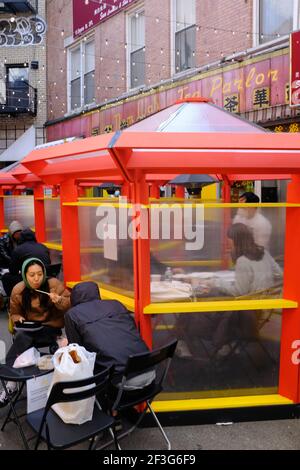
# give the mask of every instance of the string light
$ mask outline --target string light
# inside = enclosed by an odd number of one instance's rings
[[[225,29],[208,26],[196,25],[196,31],[198,32],[201,28],[204,30],[212,30],[216,34],[220,31],[225,32],[229,32],[233,35],[238,34],[244,34],[240,31],[225,30]],[[249,31],[245,33],[248,39],[252,36],[258,35],[262,40],[266,37],[274,38],[275,37],[279,38],[281,34],[277,33],[271,35],[267,35],[256,33],[249,33]],[[208,57],[212,54],[221,55],[222,59],[226,54],[223,52],[219,53],[219,51],[207,51],[206,56]],[[111,57],[105,57],[105,60],[116,60],[117,64],[120,64],[120,58],[115,59]],[[156,17],[155,20],[157,24],[161,21],[171,21]],[[153,66],[157,65],[158,67],[161,66],[164,70],[167,66],[152,62]],[[124,49],[133,45],[129,43],[124,43]],[[139,64],[147,66],[146,62],[141,61],[137,61]],[[61,73],[68,71],[60,66]],[[63,36],[65,35],[65,31],[63,29],[60,34]],[[84,4],[88,5],[90,1],[86,0]],[[180,54],[180,50],[176,50],[176,55]],[[104,60],[103,55],[100,59],[101,63]],[[192,51],[192,56],[195,57],[195,51]],[[179,71],[180,67],[178,65],[175,70]],[[88,38],[85,36],[82,40],[86,41]],[[104,44],[108,45],[108,40],[106,39]],[[65,55],[67,51],[65,47],[63,52]],[[119,73],[115,73],[115,77],[119,77]],[[161,54],[163,54],[163,48],[160,48]],[[208,64],[206,69],[210,69],[210,64]],[[125,79],[123,75],[121,78],[123,82]],[[116,87],[117,91],[119,91],[121,87]],[[150,68],[152,64],[148,64],[148,68]],[[45,70],[45,66],[43,64],[42,69]],[[133,81],[137,81],[137,77],[135,77]],[[56,47],[50,44],[49,48],[52,47]],[[44,44],[41,48],[45,49]],[[136,17],[137,19],[139,15],[137,13]],[[142,50],[145,51],[145,45]],[[57,47],[55,48],[61,50],[61,48]],[[150,83],[151,79],[148,79],[149,84]],[[100,88],[98,85],[97,87],[98,91]],[[228,51],[226,55],[230,55]],[[6,59],[5,57],[4,63],[6,63]],[[56,86],[56,82],[54,82],[54,86]],[[88,55],[95,55],[93,54],[85,54]],[[233,57],[232,61],[236,60]],[[77,71],[78,76],[80,71]],[[83,52],[83,57],[85,56]],[[135,61],[133,67],[136,63]],[[40,85],[40,80],[38,82]],[[114,87],[110,87],[111,89]],[[93,2],[96,3],[100,2]]]

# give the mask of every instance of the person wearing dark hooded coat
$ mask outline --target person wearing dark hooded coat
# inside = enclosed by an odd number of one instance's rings
[[[96,352],[96,368],[101,370],[113,366],[115,367],[114,373],[115,373],[114,383],[118,383],[118,378],[122,376],[129,356],[135,354],[147,352],[148,348],[142,339],[138,331],[134,321],[126,308],[119,302],[115,300],[101,300],[99,292],[98,285],[94,282],[87,281],[75,285],[71,292],[71,307],[65,315],[65,330],[69,343],[76,343],[84,347],[91,352]],[[132,390],[145,387],[151,383],[155,377],[155,373],[152,369],[151,371],[128,380],[126,384],[128,390]]]
[[[7,273],[2,277],[2,281],[4,289],[7,295],[10,296],[13,288],[18,282],[22,281],[21,270],[23,262],[27,259],[33,257],[40,259],[43,263],[46,266],[51,264],[50,254],[48,248],[41,243],[37,242],[35,234],[31,229],[27,228],[22,231],[19,239],[19,243],[12,253],[11,260],[9,268],[9,273]]]
[[[41,260],[34,258],[29,258],[22,264],[22,281],[15,286],[12,291],[10,301],[9,316],[11,324],[15,328],[17,324],[21,329],[17,329],[14,336],[14,341],[6,356],[6,364],[13,367],[17,357],[32,346],[53,345],[60,334],[64,324],[64,315],[66,311],[70,306],[70,293],[64,286],[62,282],[55,278],[47,278],[45,267]],[[24,321],[36,322],[40,322],[41,328],[35,331],[22,331],[22,324]],[[9,398],[4,389],[0,394],[0,409],[9,403]],[[7,382],[7,386],[8,394],[13,396],[16,391],[16,382]]]

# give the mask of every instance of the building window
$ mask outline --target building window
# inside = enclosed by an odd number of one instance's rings
[[[145,20],[144,11],[141,10],[129,15],[128,20],[128,49],[129,53],[128,60],[129,64],[128,68],[129,76],[128,84],[129,88],[134,88],[142,86],[145,84]]]
[[[69,50],[69,68],[70,72],[69,89],[69,93],[70,97],[69,102],[69,109],[72,110],[93,102],[95,97],[95,48],[94,41],[83,41]]]
[[[6,104],[17,109],[23,109],[28,108],[29,104],[29,71],[28,66],[24,65],[9,65],[6,69]]]
[[[175,14],[175,72],[177,73],[195,66],[196,33],[196,11],[195,0],[174,0]]]
[[[295,7],[294,0],[287,0],[283,1],[275,0],[259,0],[259,11],[258,9],[259,17],[259,42],[260,44],[271,41],[280,36],[289,34],[293,29],[293,15]]]

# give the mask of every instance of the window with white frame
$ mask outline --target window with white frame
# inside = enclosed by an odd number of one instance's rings
[[[196,4],[195,0],[174,0],[174,9],[175,13],[174,17],[175,25],[175,72],[177,73],[195,66],[196,31]]]
[[[69,69],[70,73],[69,84],[69,109],[72,110],[79,108],[86,104],[90,104],[94,101],[95,93],[95,82],[94,78],[95,72],[95,45],[94,40],[84,40],[69,50]]]
[[[128,16],[128,69],[129,77],[128,84],[129,88],[135,88],[145,84],[145,16],[143,10],[138,10]]]
[[[293,18],[295,10],[298,8],[298,0],[258,0],[258,13],[259,17],[258,20],[259,30],[258,35],[260,44],[271,41],[281,36],[289,34],[293,29],[294,23]]]

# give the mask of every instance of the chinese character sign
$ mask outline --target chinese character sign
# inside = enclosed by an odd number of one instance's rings
[[[97,2],[93,1],[86,2],[85,0],[73,0],[73,34],[74,38],[78,37],[86,32],[101,22],[107,19],[111,16],[117,13],[121,10],[127,7],[131,4],[137,0],[98,0]]]
[[[300,106],[300,31],[295,32],[291,33],[290,38],[290,106]]]

